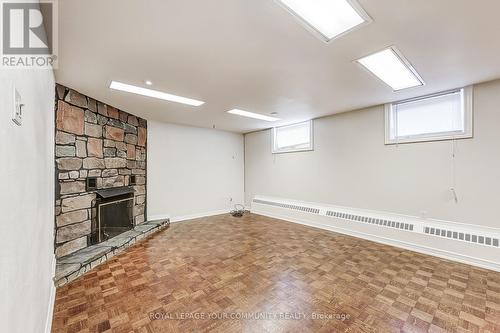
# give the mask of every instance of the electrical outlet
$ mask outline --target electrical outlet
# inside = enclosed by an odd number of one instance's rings
[[[23,125],[22,124],[22,118],[23,114],[24,104],[22,103],[21,96],[15,87],[13,85],[13,91],[14,105],[12,118],[13,122],[19,126]]]

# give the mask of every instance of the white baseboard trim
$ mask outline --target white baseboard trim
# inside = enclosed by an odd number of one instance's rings
[[[434,256],[475,266],[500,272],[500,262],[456,252],[450,251],[444,248],[437,248],[432,246],[419,244],[416,242],[410,242],[392,237],[385,237],[381,235],[377,235],[367,232],[347,228],[335,222],[346,222],[334,217],[326,215],[326,211],[332,207],[326,207],[320,204],[306,203],[302,203],[307,207],[319,208],[319,212],[312,212],[304,211],[296,212],[288,206],[276,207],[268,206],[253,202],[251,211],[253,213],[318,228],[348,235],[372,241]],[[272,203],[285,203],[289,205],[300,205],[299,201],[286,201],[286,199],[280,199],[258,196],[256,200],[273,200]],[[423,234],[418,225],[418,221],[415,220],[415,229],[411,231],[423,237],[433,237],[440,244],[439,237],[432,235]],[[500,249],[477,244],[467,244],[466,246],[472,246],[482,250],[494,251],[500,254]],[[452,222],[440,221],[439,226],[446,224],[452,225],[456,228],[459,226],[467,226],[467,230],[474,229],[475,226],[459,224]],[[485,229],[490,232],[495,231],[494,228],[485,228],[480,226],[476,229],[481,233]],[[333,224],[326,224],[322,222],[327,218]],[[370,212],[379,216],[383,216],[383,213],[377,212]],[[359,221],[357,227],[364,222]],[[410,230],[402,230],[402,232],[410,232]],[[419,219],[412,217],[412,219]]]
[[[170,215],[158,215],[150,216],[149,215],[148,220],[153,220],[166,219],[166,218],[170,219],[170,222],[173,223],[194,219],[211,216],[220,215],[229,213],[229,210],[225,209],[221,210],[217,210],[205,212],[186,215],[180,216],[171,217]]]
[[[56,292],[56,288],[51,278],[50,285],[50,294],[49,296],[47,312],[45,328],[45,333],[51,333],[52,324],[54,307]],[[51,277],[55,276],[56,264],[56,257],[54,256],[52,264],[52,272]]]
[[[179,216],[171,218],[171,223],[181,222],[183,221],[200,218],[218,215],[226,214],[230,211],[225,209],[223,210],[218,210],[193,214],[181,216]]]
[[[152,221],[168,219],[172,218],[169,216],[171,215],[166,214],[164,215],[155,215],[149,216],[147,217],[147,221]]]

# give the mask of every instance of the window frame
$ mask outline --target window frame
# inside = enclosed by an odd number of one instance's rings
[[[295,152],[314,151],[314,135],[313,131],[314,129],[313,124],[313,120],[307,120],[309,121],[300,122],[277,127],[273,127],[271,133],[271,143],[272,153],[275,154],[288,153]],[[298,148],[299,145],[292,146],[284,148],[279,149],[276,144],[276,140],[277,130],[283,128],[289,127],[301,124],[306,124],[306,122],[309,126],[309,146],[305,147]]]
[[[409,99],[385,104],[385,144],[389,145],[409,143],[427,142],[473,138],[473,85],[461,88],[455,89],[433,94]],[[464,131],[453,131],[434,133],[429,133],[400,137],[394,136],[397,130],[394,123],[395,116],[394,107],[395,105],[422,100],[454,93],[455,92],[461,92],[464,117]]]

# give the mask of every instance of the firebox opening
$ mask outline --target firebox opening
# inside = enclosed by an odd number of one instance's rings
[[[90,241],[91,245],[105,241],[129,230],[133,229],[134,225],[133,219],[134,191],[132,187],[121,187],[96,191],[97,195],[96,210],[96,217],[94,225],[92,227],[92,233],[90,237]]]

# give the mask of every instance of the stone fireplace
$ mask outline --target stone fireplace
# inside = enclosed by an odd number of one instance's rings
[[[55,252],[58,259],[88,246],[112,237],[145,221],[146,211],[146,182],[147,124],[145,120],[93,99],[61,85],[57,85],[55,108],[56,115],[55,148],[56,177],[55,228]]]

